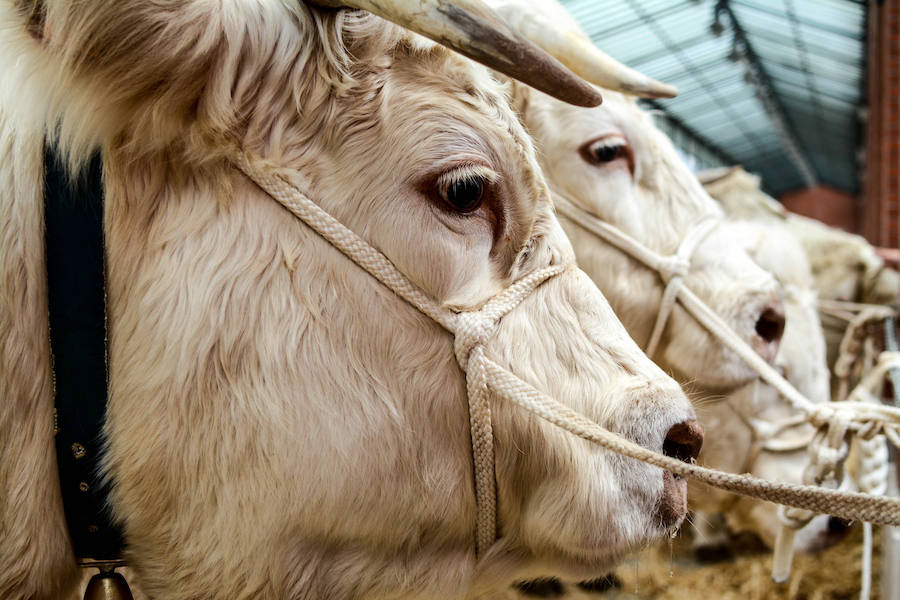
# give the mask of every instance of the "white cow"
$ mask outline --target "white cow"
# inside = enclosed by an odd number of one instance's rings
[[[110,507],[125,529],[128,560],[142,589],[155,598],[460,598],[487,592],[549,569],[576,578],[610,567],[623,553],[679,526],[685,511],[685,484],[658,469],[603,452],[503,403],[492,402],[500,537],[476,562],[473,529],[475,506],[466,388],[450,335],[354,265],[242,175],[228,159],[233,145],[262,158],[383,253],[414,283],[445,307],[473,309],[525,274],[575,258],[557,220],[529,138],[486,69],[370,15],[285,1],[7,0],[0,7],[0,398],[0,598],[61,598],[77,575],[64,524],[53,458],[52,395],[42,228],[42,142],[46,132],[77,166],[97,147],[103,150],[110,370],[104,472],[114,482]],[[504,318],[485,349],[494,360],[575,409],[655,451],[679,443],[686,459],[697,449],[697,435],[673,439],[694,414],[679,386],[639,351],[588,276],[573,266],[540,287]]]
[[[761,382],[753,382],[728,395],[723,402],[706,404],[698,408],[698,414],[705,427],[714,434],[708,436],[699,460],[709,466],[731,472],[748,472],[765,479],[802,484],[803,472],[809,461],[805,446],[814,434],[813,426],[801,424],[780,428],[800,415],[773,389]],[[778,223],[741,221],[727,224],[727,229],[760,266],[772,272],[785,291],[786,327],[774,366],[805,396],[814,402],[829,402],[829,373],[826,361],[825,340],[818,314],[816,292],[810,267],[803,247],[788,228]],[[692,509],[700,511],[693,520],[697,534],[694,544],[700,555],[712,557],[727,541],[724,531],[714,526],[719,522],[713,513],[723,513],[724,521],[732,532],[748,531],[757,534],[768,547],[772,548],[780,522],[774,504],[722,493],[699,484],[690,494]],[[838,539],[846,530],[846,523],[820,515],[797,533],[794,548],[805,551],[820,550]]]
[[[746,172],[740,166],[711,170],[698,175],[709,193],[720,202],[729,215],[737,218],[784,224],[802,243],[810,262],[819,298],[873,304],[896,305],[900,291],[900,274],[885,266],[884,262],[864,238],[828,226],[818,221],[789,212],[779,203],[761,190],[759,177]],[[826,327],[829,368],[833,367],[838,355],[838,349],[843,332],[841,328]]]
[[[563,209],[560,220],[575,249],[580,264],[604,292],[632,336],[643,345],[650,336],[663,290],[659,276],[600,239],[566,215],[568,206],[580,208],[621,229],[660,254],[672,254],[697,223],[712,218],[721,224],[695,249],[686,283],[763,356],[774,361],[784,324],[780,289],[765,263],[761,269],[749,249],[735,240],[736,232],[725,224],[724,214],[681,161],[670,141],[655,127],[649,114],[639,108],[631,97],[605,92],[603,106],[588,109],[568,106],[541,93],[514,83],[514,98],[527,129],[534,136],[556,206]],[[684,312],[677,308],[654,360],[695,393],[700,405],[715,408],[707,413],[717,426],[706,427],[708,452],[704,452],[705,463],[728,468],[735,453],[730,431],[743,426],[737,414],[716,414],[728,406],[713,402],[756,379],[756,373],[715,341]],[[553,46],[552,36],[541,36],[542,27],[550,23],[568,30],[570,38],[586,39],[578,26],[558,3],[497,0],[494,5],[537,41]],[[828,382],[824,364],[817,364],[815,348],[800,355],[787,348],[780,361],[798,361],[794,380],[827,399]],[[789,309],[797,320],[792,337],[800,340],[807,328],[820,331],[812,343],[822,345],[821,332],[815,314],[815,298],[807,285],[790,296]],[[769,465],[769,457],[761,455],[757,466],[768,475],[797,481],[806,459],[802,452]],[[593,61],[572,59],[568,64],[584,75],[590,74]],[[771,415],[781,417],[785,407],[775,398]],[[797,266],[800,274],[785,274],[793,288],[806,263]],[[708,505],[717,508],[723,505],[723,496]],[[764,503],[745,502],[740,505],[753,508]]]

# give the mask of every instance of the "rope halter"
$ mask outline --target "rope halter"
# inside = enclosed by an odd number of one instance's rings
[[[525,276],[487,302],[479,311],[455,312],[439,305],[408,279],[381,253],[326,212],[263,160],[235,151],[232,156],[232,163],[261,189],[358,265],[411,305],[456,336],[453,349],[466,378],[475,471],[476,512],[475,551],[479,558],[496,539],[497,506],[492,427],[488,390],[498,399],[508,401],[577,436],[612,451],[686,477],[692,477],[714,487],[804,509],[828,513],[842,518],[863,520],[881,524],[900,525],[900,500],[768,481],[749,476],[721,472],[657,453],[613,433],[541,392],[489,358],[485,352],[485,346],[501,318],[547,280],[569,269],[571,265],[552,265]]]
[[[692,227],[681,241],[674,255],[664,255],[657,253],[615,227],[602,221],[570,200],[554,205],[557,212],[567,217],[576,224],[622,251],[659,274],[665,286],[655,322],[645,350],[646,354],[652,358],[655,354],[674,306],[686,290],[684,280],[690,269],[692,258],[698,247],[721,221],[716,217],[707,217],[702,219]]]
[[[546,280],[562,272],[566,267],[561,265],[547,267],[524,277],[494,297],[479,310],[457,313],[454,346],[455,356],[460,367],[466,375],[471,435],[475,468],[476,514],[476,555],[481,556],[496,539],[496,488],[492,422],[490,406],[488,399],[487,360],[485,354],[485,345],[503,316],[514,308]]]
[[[661,257],[659,273],[665,283],[666,283],[655,323],[646,348],[647,355],[652,358],[655,354],[669,318],[684,284],[684,280],[690,268],[693,254],[702,242],[718,224],[718,220],[711,218],[705,218],[695,225],[682,240],[675,254],[668,257]]]

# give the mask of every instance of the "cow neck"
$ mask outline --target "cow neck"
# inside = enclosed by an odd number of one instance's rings
[[[52,360],[55,415],[54,429],[58,472],[65,515],[74,552],[83,565],[94,562],[114,563],[122,557],[123,539],[121,530],[110,516],[108,498],[109,486],[100,475],[101,459],[104,447],[103,427],[106,419],[108,381],[106,308],[101,161],[99,154],[94,156],[82,174],[70,177],[54,147],[45,144],[44,211],[49,329]]]
[[[489,358],[485,352],[485,346],[500,319],[545,281],[567,270],[572,265],[551,265],[525,276],[490,300],[478,311],[454,312],[438,304],[411,282],[381,253],[326,212],[264,160],[235,149],[231,157],[232,163],[262,190],[354,262],[418,310],[435,321],[455,336],[455,356],[466,376],[475,469],[476,523],[475,548],[477,557],[482,556],[496,539],[496,487],[488,389],[499,399],[507,401],[574,435],[614,452],[730,492],[848,519],[870,521],[877,524],[900,525],[900,499],[891,498],[762,480],[749,475],[728,473],[690,463],[649,450],[608,430],[538,390]],[[895,435],[900,434],[900,411],[873,409],[867,413],[854,403],[844,403],[839,422],[848,429],[865,430],[868,437],[889,430]],[[808,415],[811,421],[828,424],[835,411],[821,410]],[[717,327],[716,315],[710,311],[709,327]],[[687,303],[689,310],[697,311],[697,304]],[[687,296],[704,305],[685,289]]]

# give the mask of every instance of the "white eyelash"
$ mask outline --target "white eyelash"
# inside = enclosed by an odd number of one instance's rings
[[[623,147],[627,146],[627,142],[624,138],[618,137],[608,137],[594,142],[591,146],[592,149],[607,148],[612,148]]]
[[[483,165],[464,165],[441,174],[437,180],[436,184],[439,189],[444,189],[456,182],[471,179],[481,180],[490,183],[496,182],[500,177],[498,173]]]

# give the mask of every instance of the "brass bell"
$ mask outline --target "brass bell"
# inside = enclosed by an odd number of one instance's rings
[[[84,600],[133,600],[133,596],[125,579],[121,574],[114,572],[114,567],[101,568],[100,573],[91,578],[86,588],[84,596]]]

